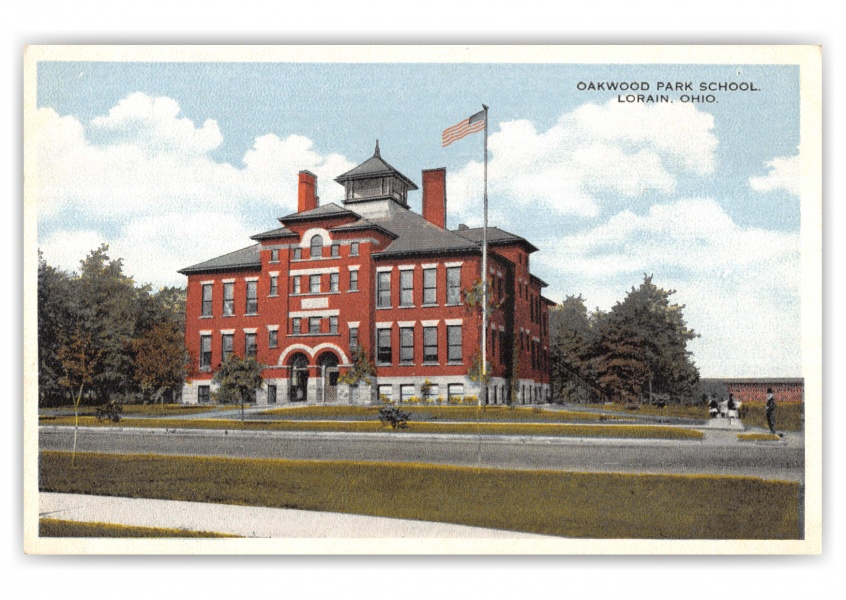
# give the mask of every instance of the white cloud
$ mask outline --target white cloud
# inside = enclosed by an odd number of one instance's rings
[[[214,161],[210,155],[223,141],[216,122],[208,119],[200,126],[181,116],[178,103],[170,98],[153,98],[136,92],[120,101],[107,115],[95,118],[87,127],[72,117],[62,117],[50,108],[37,109],[26,149],[27,189],[37,200],[40,226],[51,225],[38,241],[49,263],[76,271],[81,258],[104,241],[110,244],[112,256],[125,258],[126,271],[138,281],[172,285],[184,284],[184,279],[175,270],[248,245],[249,235],[278,226],[274,218],[297,210],[297,173],[306,168],[317,175],[321,203],[342,200],[343,189],[331,180],[355,165],[339,154],[321,154],[309,138],[293,134],[283,138],[271,133],[256,138],[253,147],[243,155],[243,168]]]
[[[712,173],[715,169],[717,140],[713,133],[713,117],[688,104],[635,105],[610,102],[604,105],[587,104],[561,116],[557,124],[540,133],[531,122],[524,120],[500,123],[500,130],[489,136],[489,194],[520,204],[552,209],[555,213],[595,216],[600,212],[599,194],[606,193],[628,198],[638,197],[649,191],[670,194],[676,187],[676,173],[684,172],[699,176]],[[482,164],[472,161],[462,169],[449,175],[450,210],[463,217],[470,212],[473,200],[481,197]]]
[[[90,251],[99,247],[101,243],[109,243],[109,257],[123,259],[124,273],[132,277],[139,284],[153,283],[156,288],[163,286],[185,286],[185,277],[176,270],[240,249],[253,243],[248,237],[255,232],[247,230],[240,222],[228,214],[199,214],[190,220],[191,227],[186,227],[185,215],[177,213],[141,217],[135,220],[116,235],[108,236],[91,229],[75,231],[59,231],[46,236],[38,242],[47,263],[70,272],[79,272],[79,263]]]
[[[797,197],[800,195],[800,158],[798,154],[790,157],[777,157],[772,160],[765,163],[769,170],[765,176],[757,177],[751,177],[749,180],[750,187],[754,190],[760,192],[767,192],[777,190],[784,190]]]
[[[214,161],[209,155],[222,141],[217,125],[212,119],[197,127],[188,119],[178,117],[179,107],[173,99],[151,98],[142,94],[132,94],[113,108],[107,116],[95,118],[87,128],[71,117],[61,117],[50,108],[39,109],[35,116],[34,134],[28,140],[28,172],[36,175],[27,182],[30,189],[37,197],[40,218],[49,220],[70,212],[84,220],[90,216],[96,220],[117,219],[121,220],[178,209],[187,216],[206,212],[225,211],[237,214],[270,212],[274,217],[296,210],[296,184],[298,170],[308,169],[318,175],[324,202],[342,199],[343,188],[329,183],[338,174],[355,166],[338,154],[321,155],[308,138],[293,134],[284,139],[272,134],[259,137],[244,157],[244,168]]]
[[[643,274],[654,274],[656,284],[666,289],[676,289],[675,301],[686,305],[685,314],[688,324],[703,336],[690,344],[698,365],[705,376],[772,376],[797,375],[800,371],[800,301],[800,258],[798,233],[789,233],[737,226],[715,201],[708,199],[688,199],[654,206],[643,216],[627,211],[616,214],[597,227],[543,244],[544,250],[537,259],[551,274],[549,295],[558,301],[566,294],[583,294],[589,307],[609,308],[642,280]]]

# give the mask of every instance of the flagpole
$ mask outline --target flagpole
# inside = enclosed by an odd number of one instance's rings
[[[482,257],[482,275],[481,279],[482,291],[482,330],[481,343],[482,347],[481,360],[481,383],[482,387],[480,396],[478,400],[480,407],[482,403],[482,395],[484,395],[485,404],[487,404],[487,380],[486,350],[488,318],[487,277],[488,272],[487,261],[488,196],[487,183],[488,173],[488,106],[483,104],[484,113],[484,203],[483,226]]]

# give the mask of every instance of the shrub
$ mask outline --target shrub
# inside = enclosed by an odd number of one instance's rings
[[[379,420],[382,422],[383,426],[390,424],[393,429],[400,428],[404,429],[408,427],[407,422],[410,416],[410,414],[394,406],[385,406],[379,410]]]
[[[110,401],[96,408],[96,416],[99,421],[108,420],[114,422],[120,422],[123,409],[122,403],[111,400]]]
[[[387,405],[391,405],[393,404],[393,400],[388,396],[383,394],[379,394],[379,399],[382,404]]]
[[[469,406],[476,406],[478,403],[478,397],[474,395],[468,395],[463,397],[463,404]]]

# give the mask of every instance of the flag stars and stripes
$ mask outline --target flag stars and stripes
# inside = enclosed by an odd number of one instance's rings
[[[478,132],[483,130],[485,126],[485,112],[484,110],[477,113],[455,125],[444,130],[442,136],[442,147],[446,147],[453,142],[473,133]]]

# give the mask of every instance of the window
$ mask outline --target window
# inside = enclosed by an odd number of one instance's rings
[[[246,304],[246,314],[258,314],[257,286],[257,281],[247,281]]]
[[[298,247],[293,249],[293,260],[301,260],[302,258],[302,249]]]
[[[323,258],[323,240],[322,236],[318,234],[313,236],[310,241],[310,259]]]
[[[358,256],[359,254],[359,242],[351,242],[350,247],[350,256]]]
[[[275,329],[268,331],[268,347],[272,349],[277,347],[278,343],[278,331]]]
[[[293,294],[300,294],[301,292],[301,282],[302,284],[301,276],[297,275],[298,276],[293,276],[292,280],[293,282]]]
[[[270,285],[269,296],[274,297],[278,295],[278,276],[270,276]]]
[[[212,284],[202,284],[202,316],[212,316]]]
[[[321,333],[321,317],[309,317],[309,334],[317,334]]]
[[[321,274],[309,275],[309,289],[311,293],[319,293],[321,286]]]
[[[222,334],[222,354],[223,360],[227,359],[229,355],[231,355],[233,351],[233,340],[234,336],[231,334]]]
[[[390,288],[391,286],[391,272],[379,272],[377,276],[377,307],[382,308],[391,307],[391,297],[390,299],[391,292]]]
[[[400,403],[405,403],[409,402],[411,398],[415,395],[415,386],[412,384],[400,384]]]
[[[234,283],[224,283],[223,316],[230,316],[234,315]]]
[[[339,292],[339,273],[330,273],[330,287],[329,292]]]
[[[270,258],[270,262],[279,262],[279,250],[277,249],[272,249],[271,251]]]
[[[294,334],[300,334],[301,332],[301,320],[299,317],[295,317],[291,319],[292,326],[291,333]]]
[[[433,305],[437,303],[437,271],[435,268],[423,269],[423,305]]]
[[[329,316],[329,329],[331,334],[338,334],[338,316]]]
[[[437,327],[423,327],[423,342],[424,346],[423,351],[423,359],[424,363],[438,363],[438,350]]]
[[[460,267],[449,267],[447,270],[447,304],[460,304],[461,300],[460,295]]]
[[[210,404],[210,386],[206,385],[199,385],[198,388],[198,404]]]
[[[268,404],[277,404],[277,386],[274,384],[268,384],[267,395],[267,400]]]
[[[400,272],[400,306],[413,306],[413,270],[404,270]]]
[[[414,360],[414,331],[413,327],[404,327],[399,329],[400,335],[400,364],[413,364]]]
[[[387,365],[391,364],[392,359],[391,338],[391,329],[377,329],[377,362],[380,364]]]
[[[200,370],[206,370],[210,369],[212,357],[211,352],[211,335],[201,335],[200,346]]]
[[[349,272],[349,291],[358,291],[358,270],[353,270]]]
[[[257,352],[256,333],[245,333],[245,357],[255,357]]]
[[[461,325],[451,325],[447,327],[448,339],[448,361],[452,363],[457,362],[462,362],[462,329]]]
[[[336,258],[340,256],[340,248],[339,244],[335,243],[334,243],[330,246],[331,252],[331,257]]]
[[[349,346],[351,350],[358,348],[359,342],[359,332],[358,327],[349,327]]]
[[[448,384],[448,394],[449,398],[460,398],[464,396],[464,388],[463,384]]]
[[[378,385],[378,393],[381,400],[391,401],[393,398],[393,386],[389,384]]]

